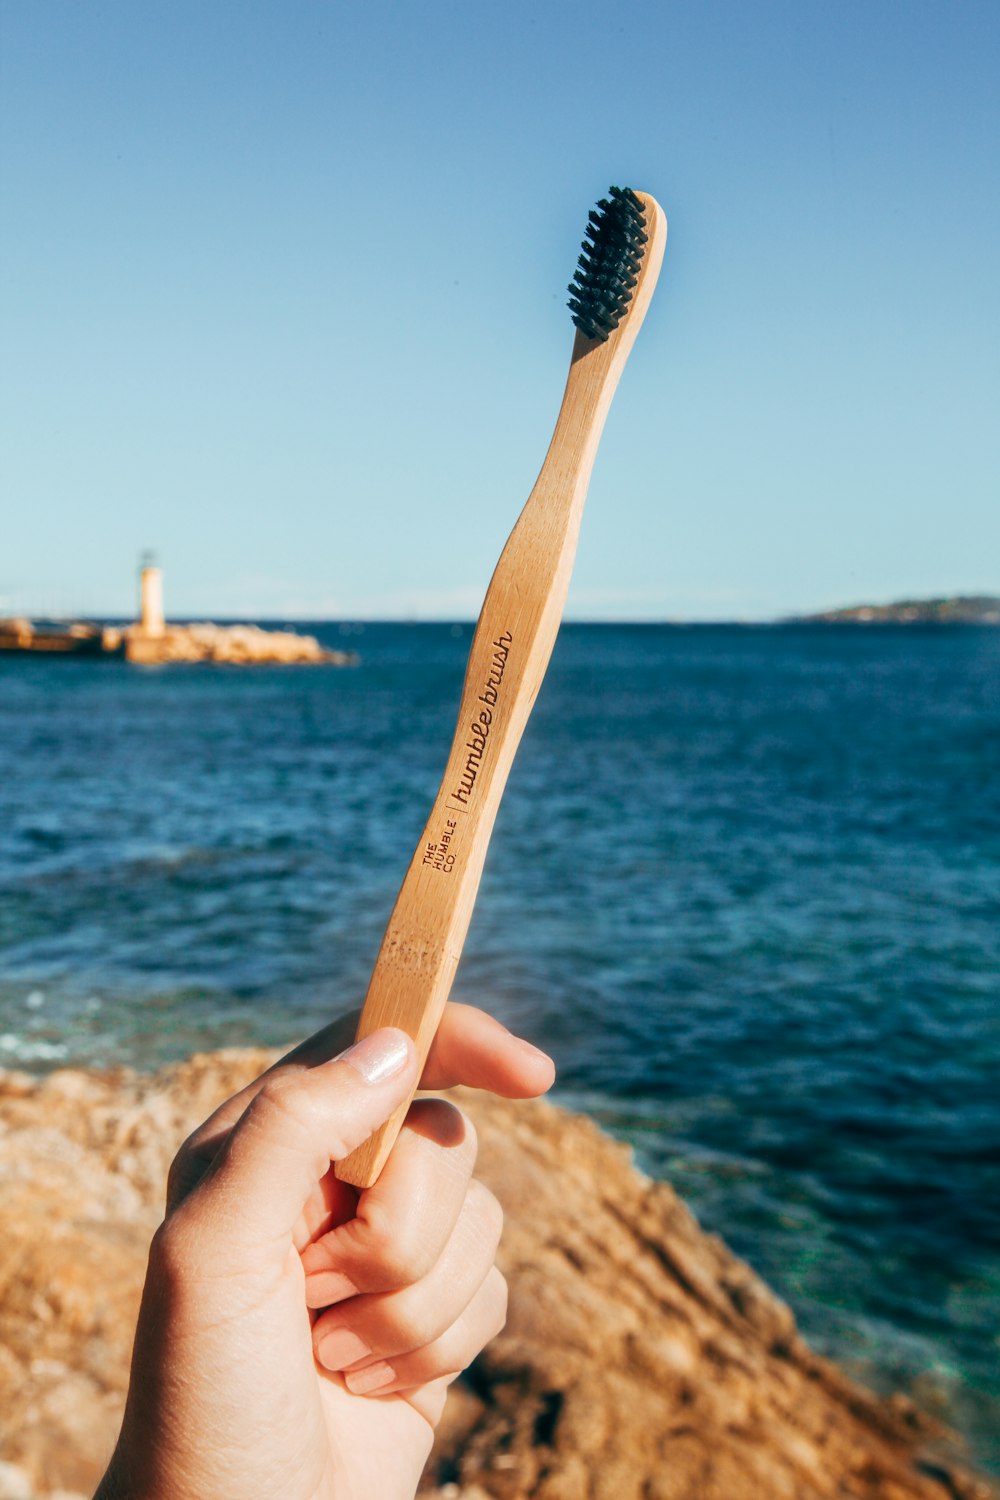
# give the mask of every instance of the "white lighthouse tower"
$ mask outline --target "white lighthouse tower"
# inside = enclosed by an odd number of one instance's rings
[[[139,623],[142,634],[149,638],[162,638],[165,631],[162,570],[157,564],[153,552],[144,552],[140,560],[140,600]]]

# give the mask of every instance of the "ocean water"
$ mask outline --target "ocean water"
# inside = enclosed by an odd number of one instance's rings
[[[878,1388],[905,1388],[963,1432],[979,1462],[1000,1468],[1000,632],[987,629],[857,629],[565,626],[508,786],[455,991],[551,1049],[559,1064],[559,1094],[632,1142],[643,1167],[676,1183],[707,1227],[719,1231],[791,1302],[811,1340]],[[0,660],[0,1063],[31,1068],[120,1062],[147,1068],[205,1046],[288,1042],[360,1000],[395,893],[433,797],[453,727],[470,626],[329,626],[317,633],[361,653],[356,669],[130,668],[121,663]]]

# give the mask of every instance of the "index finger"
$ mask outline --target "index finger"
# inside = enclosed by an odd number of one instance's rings
[[[484,1010],[450,1001],[445,1008],[422,1073],[419,1088],[426,1090],[445,1089],[461,1085],[478,1088],[509,1098],[533,1098],[547,1091],[554,1081],[555,1067],[548,1055],[526,1040],[515,1035]],[[275,1069],[295,1065],[312,1066],[327,1059],[352,1041],[361,1012],[357,1009],[312,1035],[275,1064]]]
[[[531,1098],[545,1093],[554,1082],[555,1068],[551,1058],[528,1041],[513,1034],[486,1012],[463,1004],[449,1003],[431,1046],[419,1086],[424,1089],[445,1089],[460,1085],[482,1089],[507,1098]]]

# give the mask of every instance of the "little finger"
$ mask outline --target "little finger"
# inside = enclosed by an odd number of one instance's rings
[[[466,1368],[489,1341],[502,1330],[506,1322],[507,1300],[507,1283],[495,1266],[474,1297],[457,1320],[439,1337],[427,1345],[391,1359],[377,1359],[350,1369],[342,1376],[347,1388],[356,1395],[386,1395],[405,1391],[439,1379],[452,1380]]]

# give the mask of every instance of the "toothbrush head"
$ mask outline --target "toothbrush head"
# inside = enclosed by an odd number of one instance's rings
[[[626,313],[636,284],[647,238],[645,208],[641,199],[629,189],[612,186],[607,198],[600,200],[596,210],[590,211],[578,265],[568,289],[571,295],[568,303],[574,324],[587,337],[604,343]]]

